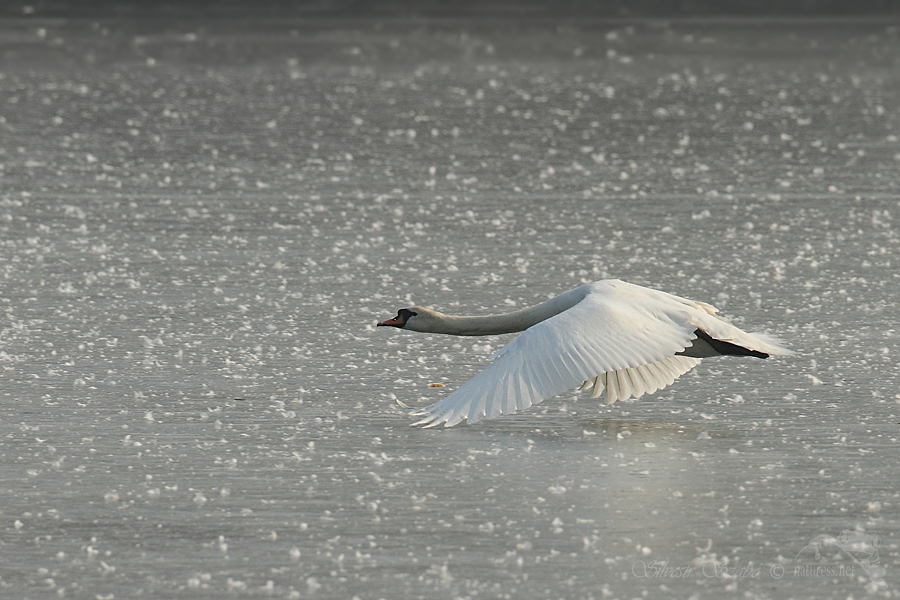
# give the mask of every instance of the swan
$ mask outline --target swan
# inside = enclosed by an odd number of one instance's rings
[[[583,285],[533,307],[513,313],[490,316],[451,316],[418,306],[400,309],[395,317],[376,324],[419,332],[467,336],[477,336],[524,332],[492,357],[495,361],[447,397],[415,414],[424,418],[413,425],[452,427],[464,420],[471,424],[526,408],[579,386],[581,390],[591,388],[591,399],[604,395],[607,404],[653,393],[673,383],[676,378],[698,365],[701,358],[725,355],[767,358],[771,355],[794,354],[774,338],[764,334],[744,332],[717,315],[718,310],[710,305],[615,279],[607,279]]]

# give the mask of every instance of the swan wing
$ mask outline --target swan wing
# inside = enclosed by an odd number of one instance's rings
[[[660,389],[697,364],[700,360],[676,355],[692,343],[697,328],[692,321],[698,311],[710,316],[708,311],[684,304],[677,297],[614,280],[593,283],[584,298],[575,306],[529,328],[499,352],[494,362],[446,398],[420,412],[424,417],[417,425],[450,427],[464,420],[471,423],[523,409],[571,389],[602,374],[607,374],[603,382],[595,382],[595,390],[607,387],[607,402]]]

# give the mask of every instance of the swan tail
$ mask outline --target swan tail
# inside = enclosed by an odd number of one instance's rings
[[[777,356],[788,356],[796,354],[795,352],[787,348],[782,340],[775,336],[760,332],[751,332],[749,335],[766,345],[766,354]]]

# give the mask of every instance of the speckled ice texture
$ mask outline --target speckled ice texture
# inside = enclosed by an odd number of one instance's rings
[[[898,545],[900,294],[900,32],[885,20],[756,21],[319,19],[115,19],[5,19],[0,28],[0,598],[314,598],[331,599],[896,598],[900,593]],[[770,360],[710,358],[669,388],[636,402],[607,406],[572,392],[515,415],[452,429],[412,429],[409,411],[440,399],[471,377],[511,337],[454,339],[373,326],[413,303],[460,315],[504,312],[535,304],[579,284],[610,276],[715,304],[741,328],[779,335],[798,355]]]

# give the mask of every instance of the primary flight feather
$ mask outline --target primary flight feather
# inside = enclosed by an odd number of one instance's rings
[[[605,395],[607,404],[659,391],[707,357],[725,355],[761,357],[792,354],[774,339],[761,333],[746,333],[716,315],[717,310],[710,305],[617,280],[604,280],[580,286],[532,308],[509,314],[478,317],[451,316],[417,306],[401,309],[395,317],[377,324],[422,332],[469,336],[490,335],[523,331],[522,335],[499,351],[493,363],[444,399],[424,409],[417,425],[450,427],[466,420],[469,424],[520,410],[577,387],[592,388],[591,398]]]

